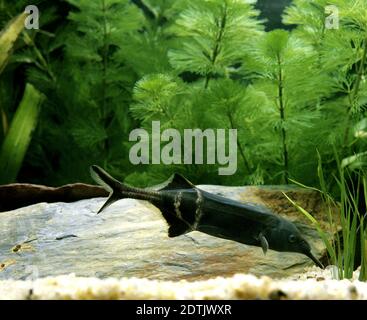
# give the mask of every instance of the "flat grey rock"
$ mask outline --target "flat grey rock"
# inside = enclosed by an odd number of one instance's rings
[[[104,202],[106,198],[95,198],[71,203],[41,203],[12,211],[0,212],[0,228],[2,236],[0,242],[0,279],[30,280],[48,276],[54,276],[73,273],[77,276],[104,278],[111,277],[133,277],[164,280],[202,280],[220,276],[231,276],[237,273],[246,273],[258,276],[265,275],[275,278],[280,278],[301,272],[313,263],[305,256],[293,253],[280,253],[269,250],[265,257],[261,249],[213,237],[197,232],[174,238],[168,238],[166,224],[157,208],[147,202],[130,199],[119,200],[99,215],[95,214]],[[294,188],[272,187],[235,187],[201,186],[205,190],[223,195],[240,201],[257,203],[264,205],[296,222],[310,242],[316,256],[320,257],[325,253],[325,248],[317,233],[307,222],[304,217],[293,208],[281,191],[285,191],[319,219],[326,216],[322,211],[321,201],[315,193]]]

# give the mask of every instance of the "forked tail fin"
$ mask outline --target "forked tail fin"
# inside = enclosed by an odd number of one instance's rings
[[[106,189],[110,194],[108,199],[103,206],[99,209],[98,214],[106,208],[118,200],[124,198],[121,191],[129,189],[111,176],[103,169],[96,165],[92,165],[90,168],[90,172],[92,177],[95,181]]]
[[[169,237],[175,237],[184,234],[193,230],[192,226],[181,217],[179,218],[169,210],[161,203],[162,199],[158,189],[158,191],[140,189],[124,185],[110,175],[104,170],[98,166],[92,165],[90,168],[91,175],[94,180],[105,188],[110,194],[108,199],[98,212],[99,213],[118,200],[126,198],[130,198],[143,200],[147,200],[157,206],[161,211],[163,216],[169,225]],[[169,184],[159,190],[171,190],[184,188],[188,189],[195,188],[191,183],[181,176],[176,174],[170,180]]]

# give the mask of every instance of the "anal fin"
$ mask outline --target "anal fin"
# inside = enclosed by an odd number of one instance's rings
[[[168,230],[168,236],[171,237],[176,237],[182,235],[191,231],[191,230],[187,224],[178,220],[179,221],[171,225]]]
[[[189,224],[176,216],[169,210],[163,207],[159,208],[162,213],[163,216],[169,226],[168,231],[168,236],[171,237],[176,237],[192,231],[192,229]]]

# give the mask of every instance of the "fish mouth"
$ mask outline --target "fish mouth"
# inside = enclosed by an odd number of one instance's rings
[[[316,265],[322,269],[326,269],[325,268],[321,262],[310,252],[306,253],[306,254]]]

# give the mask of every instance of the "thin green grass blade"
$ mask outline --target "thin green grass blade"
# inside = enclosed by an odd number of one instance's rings
[[[339,231],[337,227],[339,224],[334,222],[333,213],[333,208],[338,207],[334,199],[328,192],[324,176],[322,165],[322,161],[321,156],[319,152],[317,152],[318,160],[317,174],[318,174],[320,185],[320,189],[314,187],[310,187],[296,181],[292,180],[291,181],[296,184],[304,188],[318,192],[322,196],[323,200],[326,205],[328,221],[329,225],[336,237],[335,241],[329,241],[324,233],[320,234],[322,230],[318,229],[319,234],[326,246],[330,257],[333,264],[338,266],[339,277],[342,278],[342,269],[343,259],[336,253],[341,251],[341,246],[339,234]],[[314,218],[310,219],[310,215],[307,213],[306,215],[311,222],[313,222]],[[305,214],[305,212],[302,213]]]
[[[352,221],[350,227],[346,241],[346,246],[344,250],[344,266],[345,278],[352,278],[354,269],[354,261],[356,245],[357,228],[357,224],[358,220],[356,215],[353,215]]]
[[[361,267],[359,279],[361,281],[367,281],[367,228],[364,227],[365,215],[362,214],[361,216],[359,228],[361,228],[360,232],[361,254]],[[362,177],[364,196],[365,201],[367,201],[367,182],[365,174],[365,172]]]
[[[336,254],[334,249],[331,243],[328,238],[327,234],[323,231],[320,225],[316,219],[309,213],[290,198],[283,192],[283,194],[293,206],[305,216],[313,225],[316,229],[319,235],[324,243],[331,258],[333,262],[336,262]]]
[[[323,192],[319,189],[314,187],[307,186],[297,181],[290,178],[289,177],[289,181],[290,181],[295,184],[306,189],[312,190],[315,191],[322,193]]]
[[[0,150],[0,184],[4,184],[11,183],[15,181],[31,139],[32,133],[36,127],[40,109],[40,106],[44,99],[44,96],[31,85],[27,83],[23,97],[11,123],[8,133],[4,140]]]
[[[361,252],[361,268],[359,278],[360,281],[366,281],[367,279],[367,230],[363,230],[360,232]],[[361,222],[361,226],[364,226],[364,218],[362,215]]]

